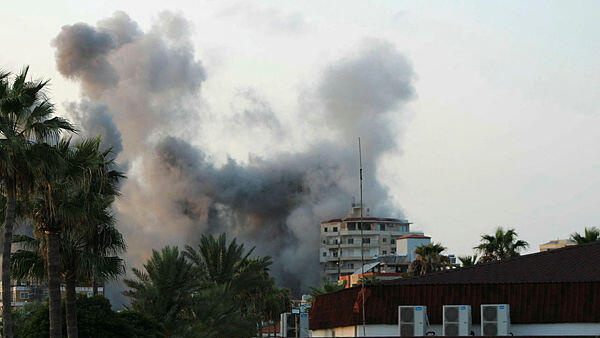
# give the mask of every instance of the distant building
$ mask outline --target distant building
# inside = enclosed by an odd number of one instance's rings
[[[463,268],[452,269],[419,277],[404,278],[379,284],[344,289],[338,292],[316,296],[309,313],[309,325],[313,337],[333,337],[362,335],[362,304],[364,304],[366,336],[398,336],[398,306],[423,305],[427,316],[427,331],[438,336],[443,334],[443,305],[469,305],[472,309],[472,330],[477,336],[482,331],[481,304],[508,304],[510,308],[509,319],[510,335],[519,336],[585,335],[594,336],[600,332],[600,312],[597,307],[600,302],[600,242],[585,244],[521,256],[505,260]]]
[[[574,241],[570,239],[558,239],[556,240],[550,241],[539,246],[539,251],[541,252],[549,250],[557,249],[569,246],[578,244]]]
[[[337,281],[339,277],[350,275],[361,268],[361,242],[364,248],[363,255],[365,264],[374,262],[378,257],[396,254],[398,249],[396,239],[411,234],[409,222],[401,219],[372,217],[369,214],[369,209],[363,209],[363,218],[360,217],[361,207],[353,204],[349,212],[344,218],[325,221],[321,223],[321,230],[319,254],[320,262],[324,273],[330,281]],[[363,238],[361,238],[361,226],[363,231]]]
[[[13,309],[19,309],[23,307],[28,303],[35,302],[40,302],[43,300],[48,298],[48,290],[47,285],[30,282],[19,282],[11,286],[11,301]],[[85,295],[90,298],[93,294],[93,288],[90,286],[78,286],[76,289],[76,293]],[[64,299],[66,294],[66,290],[64,286],[61,286],[61,294]],[[103,295],[104,293],[104,289],[101,285],[98,289],[98,294]],[[0,281],[0,294],[2,290],[2,285]],[[0,309],[2,308],[2,304],[0,301]]]

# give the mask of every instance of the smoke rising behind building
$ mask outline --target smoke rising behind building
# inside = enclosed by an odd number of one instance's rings
[[[196,58],[189,22],[180,16],[167,12],[161,13],[152,27],[144,32],[126,13],[118,12],[94,25],[80,23],[63,26],[54,42],[57,67],[64,76],[81,83],[81,102],[68,104],[67,112],[86,136],[102,135],[104,141],[114,149],[119,161],[126,164],[128,178],[122,189],[123,195],[116,205],[120,227],[128,243],[127,265],[140,265],[149,255],[152,248],[159,248],[167,244],[195,244],[203,233],[222,233],[256,246],[256,254],[273,256],[273,273],[280,284],[299,291],[319,282],[318,267],[319,221],[342,215],[358,192],[356,137],[361,136],[364,142],[365,180],[368,184],[366,199],[374,214],[402,217],[402,211],[389,204],[388,192],[376,177],[378,159],[387,151],[398,151],[397,138],[403,117],[403,104],[415,96],[413,85],[415,75],[408,61],[388,42],[377,40],[365,40],[359,49],[349,51],[347,56],[323,68],[314,86],[298,94],[300,106],[294,114],[296,120],[318,131],[299,151],[282,151],[260,157],[251,156],[247,163],[232,159],[223,164],[216,163],[210,153],[196,142],[199,132],[214,120],[209,118],[202,96],[202,86],[211,79],[202,62]],[[278,114],[257,92],[240,92],[247,104],[231,119],[223,119],[220,123],[251,126],[256,138],[281,139],[291,127],[278,119]],[[223,143],[237,136],[233,133],[222,137]]]

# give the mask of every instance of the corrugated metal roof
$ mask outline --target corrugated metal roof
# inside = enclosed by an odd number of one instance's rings
[[[397,324],[397,306],[402,305],[427,305],[430,323],[439,324],[442,320],[442,305],[466,304],[478,309],[481,304],[509,303],[511,307],[511,322],[516,323],[555,323],[600,322],[600,312],[597,307],[600,302],[600,242],[596,243],[576,246],[523,256],[501,262],[487,264],[419,277],[366,286],[365,291],[365,316],[368,324]],[[355,306],[361,302],[360,289],[356,287],[329,294],[317,296],[310,311],[310,329],[320,329],[356,325],[361,321],[361,306]],[[479,310],[474,310],[473,315],[473,323],[479,323]]]
[[[363,265],[362,267],[355,271],[352,275],[359,275],[363,273],[363,270],[365,274],[366,273],[373,268],[380,264],[381,262],[378,261],[378,262],[371,263]],[[364,271],[363,269],[364,267]]]

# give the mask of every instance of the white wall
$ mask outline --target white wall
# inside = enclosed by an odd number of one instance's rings
[[[396,241],[396,254],[401,255],[407,255],[408,260],[411,262],[416,259],[415,254],[415,250],[417,246],[426,245],[431,243],[431,240],[428,238],[404,238]]]
[[[515,324],[511,325],[511,331],[515,336],[534,335],[547,335],[551,336],[574,335],[585,335],[600,336],[600,323],[559,323],[555,324]],[[355,337],[355,330],[359,330],[357,336],[363,336],[362,326],[352,326],[323,330],[316,330],[312,331],[312,337]],[[381,324],[377,325],[366,325],[366,336],[398,336],[398,329],[397,325],[388,325]],[[426,331],[434,331],[436,336],[442,336],[442,325],[430,325]],[[476,336],[481,336],[481,331],[480,325],[473,325],[472,330]]]

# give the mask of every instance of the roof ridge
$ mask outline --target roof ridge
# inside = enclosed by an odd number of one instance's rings
[[[593,242],[567,246],[562,248],[547,250],[542,252],[538,252],[506,258],[501,260],[497,260],[473,265],[472,266],[451,268],[447,270],[433,272],[425,275],[419,276],[413,276],[400,279],[405,281],[408,280],[413,280],[431,276],[453,273],[458,273],[462,271],[485,266],[490,266],[510,263],[520,259],[524,260],[542,256],[560,253],[566,250],[582,249],[580,247],[584,247],[596,245],[600,245],[600,241]],[[393,281],[389,281],[393,283],[394,281],[398,282],[398,279]]]

